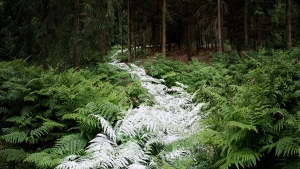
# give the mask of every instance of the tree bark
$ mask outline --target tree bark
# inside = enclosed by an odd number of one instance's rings
[[[248,46],[248,10],[249,0],[245,0],[244,15],[244,44],[247,49]]]
[[[128,62],[129,62],[133,61],[131,59],[131,20],[130,5],[130,0],[128,0],[127,9],[128,17],[127,22],[128,28],[127,33],[128,31]]]
[[[143,30],[143,50],[146,51],[146,30]]]
[[[255,47],[255,51],[258,51],[258,48],[261,44],[261,39],[260,24],[260,20],[258,15],[256,15],[256,24],[255,22],[256,30],[256,38]],[[260,1],[258,0],[257,2],[256,0],[257,10],[260,9]]]
[[[221,15],[221,1],[223,0],[218,0],[218,49],[221,54],[223,54],[222,45],[222,35],[221,22],[221,18],[222,20]]]
[[[287,40],[286,44],[286,48],[289,49],[291,48],[291,43],[292,45],[291,38],[291,17],[290,8],[291,4],[290,0],[286,0],[286,30],[287,28],[286,32],[287,30],[286,35],[287,33],[286,42]]]
[[[119,16],[119,24],[120,36],[121,50],[121,56],[123,56],[123,47],[124,49],[123,44],[123,15],[122,17],[123,9],[122,7],[123,1],[119,2],[122,4],[119,6],[122,6],[118,8],[119,10],[119,14],[118,12]]]
[[[165,59],[166,57],[166,11],[167,13],[166,8],[166,0],[163,0],[162,15],[162,34],[163,38],[162,43],[162,53]]]
[[[74,15],[73,28],[74,42],[73,47],[74,63],[75,68],[78,69],[80,68],[79,55],[80,50],[79,37],[79,8],[80,4],[79,0],[75,0],[74,3]]]
[[[44,70],[45,68],[46,70],[47,64],[47,53],[48,55],[47,48],[47,37],[46,30],[43,30],[42,33],[42,38],[41,53],[41,57]],[[47,0],[43,0],[42,3],[42,22],[43,26],[45,24],[48,13],[48,9],[49,1]]]
[[[189,18],[189,9],[190,11],[189,3],[190,2],[186,1],[186,12],[187,28],[187,42],[188,40],[187,46],[188,56],[187,54],[188,58],[186,59],[191,60],[191,26]]]
[[[137,35],[136,31],[134,37],[133,35],[134,39],[134,58],[135,60],[137,56],[136,55],[136,49],[137,45],[136,47],[136,42],[138,38],[137,36],[136,38],[136,33]]]
[[[100,52],[99,53],[100,57],[99,61],[101,62],[99,63],[104,63],[104,57],[105,53],[104,48],[104,31],[106,30],[101,29],[99,32],[99,48]]]

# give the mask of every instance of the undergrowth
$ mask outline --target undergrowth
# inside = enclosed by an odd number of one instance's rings
[[[122,118],[121,111],[127,109],[132,105],[137,105],[142,102],[146,92],[140,85],[138,81],[134,82],[129,74],[107,64],[98,65],[98,69],[76,71],[72,69],[60,73],[55,69],[51,68],[45,71],[38,67],[30,66],[24,61],[19,60],[8,62],[1,62],[0,65],[0,140],[1,148],[0,153],[1,159],[0,164],[0,168],[36,168],[53,168],[61,163],[62,159],[66,156],[73,154],[82,155],[89,141],[94,138],[96,134],[106,130],[98,121],[100,117],[104,118],[112,125]],[[135,101],[139,98],[139,102]]]
[[[166,85],[173,86],[177,80],[189,86],[188,91],[195,92],[194,101],[207,103],[203,107],[203,111],[207,114],[207,118],[200,121],[208,126],[198,134],[197,139],[189,138],[181,146],[191,150],[200,145],[205,145],[204,147],[209,148],[208,155],[201,152],[191,152],[193,160],[179,160],[179,163],[167,163],[165,168],[182,168],[182,163],[186,166],[196,166],[200,169],[203,164],[207,164],[204,168],[287,168],[298,168],[300,162],[299,158],[300,150],[300,136],[299,132],[300,108],[299,102],[300,96],[300,65],[298,62],[300,51],[298,47],[288,51],[279,51],[261,49],[258,53],[250,51],[246,57],[242,58],[236,53],[217,54],[213,57],[211,66],[206,66],[194,60],[187,64],[172,61],[164,59],[158,54],[155,60],[149,60],[145,65],[149,75],[165,80]],[[197,158],[197,156],[204,157],[204,158]]]

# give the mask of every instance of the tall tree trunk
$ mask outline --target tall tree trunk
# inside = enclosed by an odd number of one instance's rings
[[[188,58],[186,59],[191,60],[191,26],[189,18],[189,3],[190,2],[186,1],[186,13],[187,29],[187,42],[188,40],[187,47],[188,54],[187,56]]]
[[[99,32],[99,50],[100,50],[99,54],[100,56],[99,61],[100,63],[104,63],[104,57],[105,53],[104,46],[105,45],[104,42],[104,38],[105,30],[103,29],[102,28]]]
[[[146,30],[143,30],[143,50],[147,51],[146,50]]]
[[[222,20],[221,15],[221,1],[223,0],[218,0],[218,49],[221,54],[223,53],[222,46],[222,35],[221,22],[221,18]]]
[[[287,28],[286,32],[287,36],[286,37],[286,48],[289,49],[291,48],[291,43],[292,45],[291,38],[291,17],[290,8],[291,4],[290,0],[286,0],[286,30]]]
[[[121,55],[122,57],[124,53],[124,49],[123,36],[123,26],[122,24],[121,33]]]
[[[120,36],[121,50],[121,56],[123,56],[123,47],[124,49],[123,44],[123,17],[122,15],[123,11],[122,7],[119,7],[118,10],[119,10],[118,15],[119,13],[119,26]],[[122,4],[119,6],[122,6],[123,2],[124,1],[119,2]]]
[[[256,15],[256,24],[255,22],[256,28],[256,38],[255,47],[255,51],[257,51],[259,46],[261,45],[261,34],[260,30],[261,32],[260,25],[260,20],[258,15]],[[256,1],[257,9],[258,11],[260,8],[260,1],[258,0]]]
[[[128,31],[127,29],[128,35],[128,62],[131,62],[131,20],[130,5],[130,0],[128,0],[127,10],[128,16],[127,22],[128,28],[127,27]]]
[[[80,28],[79,21],[79,8],[80,4],[79,0],[75,0],[74,3],[74,15],[73,28],[74,42],[73,47],[74,63],[75,68],[78,69],[80,68],[79,55],[80,51],[79,36],[79,26]]]
[[[162,34],[163,38],[162,43],[162,53],[165,59],[166,57],[166,11],[167,13],[166,4],[166,0],[163,0],[162,13]]]
[[[138,38],[137,36],[136,38],[136,33],[137,35],[136,31],[134,37],[133,35],[134,39],[134,58],[135,60],[137,56],[136,55],[136,50],[137,46],[136,45],[137,43],[136,42]]]
[[[249,0],[245,0],[244,15],[244,44],[247,49],[248,46],[248,10]]]
[[[45,30],[41,31],[43,32],[42,35],[41,56],[43,66],[44,70],[47,66],[47,53],[48,55],[47,48],[47,35]],[[42,25],[44,25],[45,24],[48,13],[48,9],[49,1],[47,0],[43,0],[42,3]]]

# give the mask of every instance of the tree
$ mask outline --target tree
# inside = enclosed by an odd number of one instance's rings
[[[221,54],[223,54],[222,45],[222,34],[221,19],[222,21],[221,14],[221,10],[222,0],[218,0],[218,49]]]
[[[249,0],[245,0],[244,13],[244,43],[245,47],[248,47],[248,10]]]
[[[286,44],[286,48],[289,49],[291,48],[291,43],[292,45],[291,38],[291,11],[290,7],[291,9],[291,4],[290,0],[286,0],[286,42],[287,40]]]
[[[127,14],[128,16],[127,21],[127,25],[128,41],[128,62],[129,62],[133,61],[131,59],[131,17],[130,4],[130,0],[128,0],[127,5]]]
[[[80,45],[79,40],[80,42],[79,34],[80,24],[79,26],[80,19],[79,21],[80,9],[80,0],[74,0],[74,10],[73,17],[74,15],[73,28],[74,42],[73,47],[74,61],[74,65],[76,69],[79,69],[80,67],[79,54],[80,56]]]
[[[163,35],[161,36],[163,36],[162,49],[162,53],[165,58],[166,58],[166,11],[167,13],[166,5],[166,1],[168,0],[163,0],[162,13],[162,31]]]

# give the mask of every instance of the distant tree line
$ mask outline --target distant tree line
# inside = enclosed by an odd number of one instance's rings
[[[229,44],[232,50],[257,50],[261,47],[272,48],[289,48],[298,44],[300,37],[300,31],[296,28],[300,26],[299,1],[293,0],[207,0],[200,1],[196,0],[100,0],[66,0],[62,1],[56,0],[0,0],[0,52],[1,60],[11,60],[17,58],[26,58],[34,63],[45,66],[59,64],[65,67],[72,67],[79,68],[90,62],[105,62],[104,57],[111,47],[118,44],[129,49],[128,58],[129,63],[132,57],[131,47],[140,46],[145,49],[147,45],[155,45],[161,47],[159,51],[165,56],[169,45],[175,43],[186,50],[190,60],[192,51],[209,50],[224,52],[224,44]]]

